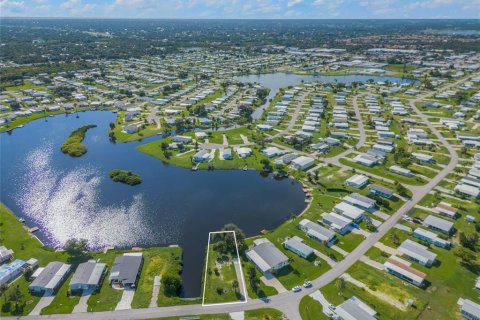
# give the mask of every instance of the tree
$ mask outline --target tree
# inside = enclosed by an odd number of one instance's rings
[[[64,250],[71,256],[78,256],[82,255],[84,251],[86,251],[88,245],[88,241],[85,239],[78,239],[72,238],[74,239],[70,239],[65,243],[64,248]]]
[[[19,305],[22,301],[23,297],[23,293],[21,291],[19,287],[19,285],[17,285],[10,294],[9,299],[15,303],[15,311],[18,311],[19,309]]]
[[[390,236],[393,243],[398,246],[400,244],[400,240],[397,234],[395,233],[397,232],[392,232]]]
[[[238,280],[234,279],[236,280],[233,280],[232,285],[232,287],[234,291],[235,292],[237,293],[239,289],[239,284]]]
[[[163,276],[162,277],[162,283],[164,287],[164,291],[167,296],[179,295],[182,287],[181,282],[180,276],[177,274],[170,273]]]
[[[336,284],[337,287],[340,292],[342,292],[345,288],[345,280],[341,277],[337,279]]]
[[[476,256],[474,252],[469,249],[463,247],[459,247],[455,249],[454,254],[461,259],[463,263],[469,265],[473,265],[476,261]]]
[[[257,278],[256,271],[254,267],[250,267],[248,270],[248,277],[251,288],[256,292],[258,292],[260,281],[261,280]]]
[[[397,193],[401,195],[402,196],[408,196],[408,192],[407,188],[402,185],[403,184],[398,183],[398,181],[395,181],[395,184]]]
[[[469,234],[465,234],[464,232],[460,232],[459,235],[459,240],[461,245],[466,248],[470,249],[474,251],[476,250],[476,245],[478,241],[478,235],[477,233]]]
[[[3,294],[4,298],[4,306],[7,302],[7,298],[6,293],[8,288],[7,284],[2,284],[0,287],[0,298]]]

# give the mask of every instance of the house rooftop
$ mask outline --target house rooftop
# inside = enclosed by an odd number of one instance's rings
[[[281,251],[272,243],[270,241],[266,240],[256,245],[252,248],[247,251],[246,254],[261,270],[262,272],[266,272],[270,270],[275,266],[285,261],[288,261],[288,257]]]

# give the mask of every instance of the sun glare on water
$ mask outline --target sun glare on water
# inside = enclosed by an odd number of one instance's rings
[[[61,247],[69,238],[84,238],[88,240],[90,245],[97,248],[111,245],[125,247],[136,245],[145,241],[148,237],[149,229],[142,215],[144,208],[144,202],[141,194],[134,195],[132,201],[109,206],[100,204],[100,185],[103,178],[98,170],[91,166],[78,167],[70,171],[57,171],[51,167],[53,148],[50,144],[36,149],[30,152],[25,160],[26,173],[20,184],[20,193],[16,198],[25,215],[35,220],[45,230],[52,245]]]

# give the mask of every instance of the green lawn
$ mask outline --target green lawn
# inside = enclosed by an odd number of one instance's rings
[[[275,309],[271,308],[262,308],[260,309],[245,311],[244,316],[244,320],[282,320],[283,313]],[[156,318],[153,320],[175,320],[188,319],[193,318],[191,319],[210,320],[231,320],[230,314],[209,314],[207,315],[199,315],[197,316],[193,315],[191,316],[173,317]]]
[[[9,123],[0,127],[0,133],[3,132],[8,131],[17,127],[17,126],[24,125],[32,121],[50,116],[51,115],[56,115],[65,113],[62,108],[60,111],[48,111],[40,113],[36,113],[28,116],[22,117],[18,117]]]
[[[152,248],[144,253],[144,261],[141,273],[141,277],[137,285],[136,290],[132,304],[132,308],[146,308],[149,306],[153,290],[154,278],[156,275],[160,276],[169,273],[179,273],[181,270],[181,265],[182,249],[179,247],[168,247],[164,248]],[[162,291],[162,287],[160,285],[160,291]],[[165,303],[165,299],[161,300]]]
[[[246,320],[281,320],[283,316],[282,312],[276,309],[270,308],[262,308],[260,309],[245,311],[244,318]]]
[[[419,177],[411,177],[411,178],[400,175],[393,173],[388,170],[389,165],[384,165],[372,167],[368,167],[354,162],[348,158],[343,158],[338,161],[343,164],[351,167],[357,169],[389,179],[393,181],[397,181],[409,185],[423,185],[428,182]]]
[[[114,260],[117,255],[120,255],[124,252],[113,250],[108,252],[105,254],[101,254],[101,262],[105,263],[107,264],[108,272],[105,276],[104,280],[99,291],[93,294],[88,300],[88,312],[105,311],[110,311],[114,310],[121,298],[123,291],[114,289],[110,285],[108,279],[109,274],[113,264]]]
[[[324,320],[331,319],[323,313],[323,309],[321,304],[317,301],[309,296],[306,296],[300,301],[299,310],[302,320]]]
[[[56,251],[51,248],[43,246],[35,237],[31,236],[11,211],[2,204],[0,204],[0,244],[14,251],[14,258],[19,259],[27,260],[33,257],[39,260],[39,264],[43,266],[47,264],[51,261],[60,261],[65,262],[69,261],[69,257],[66,253]],[[17,284],[23,295],[21,310],[14,311],[10,308],[5,307],[6,304],[4,299],[0,299],[0,305],[1,315],[7,316],[10,315],[23,315],[27,314],[33,309],[40,299],[39,295],[28,293],[29,282],[23,276],[9,286],[6,295],[8,297]],[[71,263],[77,263],[74,259]]]
[[[247,168],[249,169],[262,170],[263,166],[260,161],[267,158],[261,154],[258,146],[253,146],[252,150],[253,152],[251,156],[243,159],[238,157],[236,153],[232,149],[233,155],[233,160],[219,160],[219,151],[216,151],[214,159],[207,163],[200,163],[198,165],[198,169],[208,169],[212,164],[214,169],[221,170],[231,170]],[[172,151],[172,155],[167,159],[161,147],[162,143],[171,141],[171,137],[166,139],[154,141],[149,143],[138,146],[137,150],[156,158],[163,162],[172,164],[181,167],[189,169],[197,165],[197,164],[192,162],[192,158],[196,151],[192,149],[190,152],[186,153],[182,152],[178,157],[179,152],[175,151]]]
[[[239,291],[235,291],[232,285],[233,281],[237,280],[240,286],[242,286],[241,280],[237,278],[233,261],[234,255],[230,254],[223,254],[215,250],[214,249],[212,244],[209,249],[206,273],[204,297],[204,303],[208,304],[230,302],[240,301],[240,296]]]
[[[27,260],[33,257],[38,259],[41,267],[52,261],[59,261],[71,263],[74,269],[80,263],[92,258],[97,259],[107,264],[109,271],[116,256],[123,254],[127,250],[110,250],[105,253],[101,252],[89,252],[88,255],[72,259],[67,254],[42,245],[35,237],[31,236],[9,209],[0,203],[0,244],[14,250],[16,258]],[[135,296],[132,304],[134,308],[148,307],[152,292],[154,275],[169,272],[181,273],[181,263],[182,249],[177,247],[154,247],[143,250],[145,260]],[[88,302],[88,311],[109,311],[114,309],[120,300],[123,291],[113,289],[108,282],[108,272],[99,291],[91,296]],[[22,276],[7,290],[7,297],[17,284],[24,295],[21,312],[15,312],[5,307],[4,299],[0,299],[1,315],[28,314],[38,302],[40,297],[29,293],[28,288],[29,282]],[[78,297],[67,298],[66,293],[68,289],[68,279],[60,289],[51,306],[43,310],[44,314],[59,313],[69,313],[78,302]],[[184,300],[177,296],[165,296],[164,291],[160,290],[158,301],[158,306],[200,303],[199,299]]]
[[[241,259],[242,265],[242,269],[245,280],[246,287],[249,299],[262,298],[278,294],[277,290],[273,287],[267,286],[262,282],[260,281],[259,289],[256,292],[251,286],[248,277],[248,270],[252,267],[255,271],[256,277],[259,279],[262,275],[259,270],[255,267],[253,263],[249,261],[245,255],[242,255]]]
[[[420,304],[415,308],[409,308],[408,311],[402,311],[376,297],[356,286],[347,282],[344,289],[341,292],[337,287],[336,282],[333,282],[322,288],[321,291],[329,302],[334,305],[337,306],[353,296],[355,296],[367,304],[372,308],[378,312],[377,317],[381,320],[409,320],[416,319],[425,306],[424,304]],[[430,319],[436,319],[435,317]]]
[[[81,292],[74,292],[69,296],[66,294],[69,293],[69,288],[68,284],[73,276],[73,271],[67,279],[64,284],[56,294],[55,298],[50,305],[42,309],[41,314],[68,314],[72,312],[74,308],[78,303],[80,299]]]

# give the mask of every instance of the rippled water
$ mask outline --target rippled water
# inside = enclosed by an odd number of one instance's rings
[[[258,234],[261,230],[275,228],[293,214],[302,211],[305,206],[303,193],[300,185],[290,180],[277,181],[253,171],[192,171],[165,164],[134,149],[141,142],[112,144],[107,135],[109,123],[117,116],[110,112],[88,112],[80,113],[79,117],[62,115],[32,122],[10,134],[0,134],[0,156],[1,200],[19,216],[25,219],[28,226],[39,226],[41,230],[37,235],[46,244],[60,246],[71,238],[86,238],[93,247],[116,246],[123,247],[179,244],[184,250],[184,270],[183,275],[186,297],[199,295],[204,257],[204,249],[208,239],[208,232],[219,230],[224,224],[232,222],[237,224],[250,236]],[[97,124],[97,127],[88,131],[84,142],[88,149],[87,153],[79,158],[72,158],[60,152],[60,145],[73,130],[85,124]],[[111,181],[107,174],[114,168],[126,169],[139,173],[143,180],[142,184],[133,187]],[[153,136],[142,143],[157,139]]]
[[[52,164],[53,145],[49,144],[35,149],[28,153],[25,160],[26,174],[20,181],[21,193],[16,201],[23,213],[33,218],[41,224],[48,234],[49,242],[54,245],[62,245],[73,236],[78,236],[81,229],[81,236],[97,247],[102,247],[114,244],[118,246],[125,247],[148,242],[152,236],[152,232],[142,217],[141,212],[145,212],[145,205],[142,198],[142,194],[134,194],[130,202],[113,205],[102,205],[99,184],[105,178],[95,166],[89,165],[77,167],[70,171],[54,170]],[[113,225],[115,232],[110,232]]]

